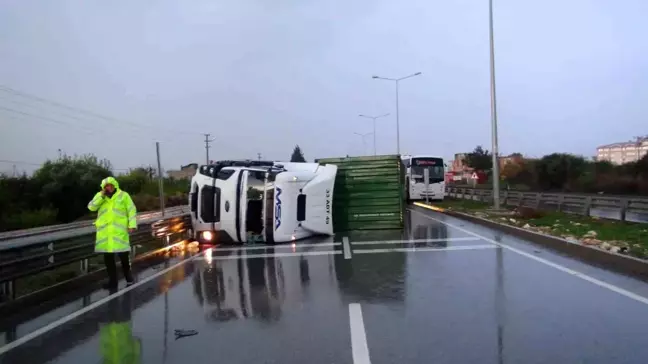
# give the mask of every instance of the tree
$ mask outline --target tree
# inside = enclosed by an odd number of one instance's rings
[[[302,151],[298,144],[296,145],[293,151],[290,162],[306,162]]]
[[[524,167],[522,164],[518,163],[506,163],[502,169],[501,174],[502,178],[512,183],[515,183],[514,180],[516,180],[520,173],[523,171]]]
[[[71,222],[87,213],[87,203],[100,189],[101,180],[112,175],[110,163],[106,160],[98,160],[94,155],[86,155],[78,157],[65,156],[54,161],[47,160],[34,174],[33,180],[41,187],[40,197],[43,205],[39,208],[50,207],[58,210],[57,217],[58,222]]]
[[[481,146],[477,146],[474,151],[466,155],[465,162],[469,167],[473,168],[478,171],[486,171],[492,169],[492,156],[488,150],[484,150]]]
[[[583,157],[562,153],[554,153],[545,156],[539,160],[537,166],[538,178],[537,183],[542,189],[549,190],[573,190],[578,180],[585,181],[589,166],[591,163],[587,161]]]

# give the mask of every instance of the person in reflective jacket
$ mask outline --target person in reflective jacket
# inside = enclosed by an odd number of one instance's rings
[[[101,181],[101,189],[88,204],[88,210],[93,211],[99,211],[95,222],[96,230],[95,253],[103,253],[109,280],[104,288],[111,289],[116,288],[118,284],[115,256],[119,257],[127,284],[133,284],[133,278],[129,259],[130,245],[129,234],[137,228],[136,213],[136,208],[129,194],[119,188],[117,180],[113,177],[108,177]]]
[[[129,292],[124,295],[116,298],[108,302],[102,307],[98,309],[98,320],[100,331],[100,351],[103,364],[140,364],[141,360],[142,344],[140,339],[134,335],[131,321],[132,305],[132,298],[133,292]],[[117,291],[111,291],[112,294]]]

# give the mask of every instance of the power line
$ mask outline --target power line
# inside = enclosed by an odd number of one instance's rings
[[[5,85],[0,85],[0,91],[12,94],[61,108],[87,115],[108,121],[131,125],[131,126],[151,130],[158,130],[165,129],[169,132],[195,135],[199,133],[167,128],[160,128],[159,126],[145,125],[102,115],[95,112],[80,108],[71,106],[47,99],[34,95],[16,90]]]
[[[60,125],[64,125],[76,128],[88,135],[94,135],[101,136],[105,134],[105,127],[103,130],[86,128],[78,124],[72,123],[66,120],[60,120],[45,116],[38,115],[15,109],[2,106],[0,106],[0,110],[2,110],[16,114],[17,114],[29,121],[45,121]],[[135,138],[140,141],[143,139],[141,132],[137,134],[129,133],[122,133],[120,137],[126,137]],[[148,140],[155,141],[153,140],[171,142],[171,140],[164,138],[151,138],[149,137],[145,139]],[[14,119],[12,120],[21,121],[25,119]],[[15,116],[9,116],[10,120]]]
[[[47,117],[33,114],[18,110],[1,106],[0,105],[0,110],[4,110],[10,112],[21,115],[35,118],[39,120],[43,120],[58,124],[71,126],[76,127],[87,132],[92,133],[96,132],[96,130],[87,129],[83,128],[76,124]]]
[[[20,161],[8,160],[0,159],[0,163],[5,163],[16,164],[27,165],[40,166],[43,164],[41,163],[36,163]]]
[[[0,159],[0,163],[5,163],[17,165],[24,165],[37,166],[41,166],[46,162],[38,163],[28,162],[24,161],[8,160]],[[133,168],[110,168],[111,170],[116,171],[129,171]],[[47,159],[50,161],[54,161],[56,160]]]

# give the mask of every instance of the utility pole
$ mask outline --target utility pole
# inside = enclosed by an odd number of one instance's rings
[[[216,139],[209,139],[210,135],[209,133],[205,134],[204,133],[205,139],[204,143],[205,141],[206,159],[206,164],[210,164],[210,163],[209,153],[210,143],[214,141]]]
[[[161,214],[163,218],[164,216],[164,212],[165,208],[164,201],[163,177],[161,164],[160,153],[159,142],[156,142],[156,152],[157,156],[158,172],[158,180],[159,194],[160,202]]]

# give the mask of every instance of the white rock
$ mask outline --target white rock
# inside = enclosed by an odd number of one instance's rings
[[[579,243],[578,239],[574,238],[576,237],[570,236],[565,236],[567,237],[562,237],[567,241],[571,243],[575,243],[575,244]]]
[[[509,218],[509,221],[513,223],[517,223],[518,222],[514,219],[513,218]]]
[[[597,236],[597,232],[592,230],[588,231],[584,236],[585,237],[595,237]]]
[[[531,225],[529,225],[528,223],[524,225],[523,228],[526,229],[531,229]]]
[[[601,248],[605,250],[610,250],[612,247],[613,246],[606,242],[604,242],[600,245],[600,249]]]
[[[618,252],[622,249],[621,248],[616,246],[612,246],[609,250],[614,253],[620,253]]]

